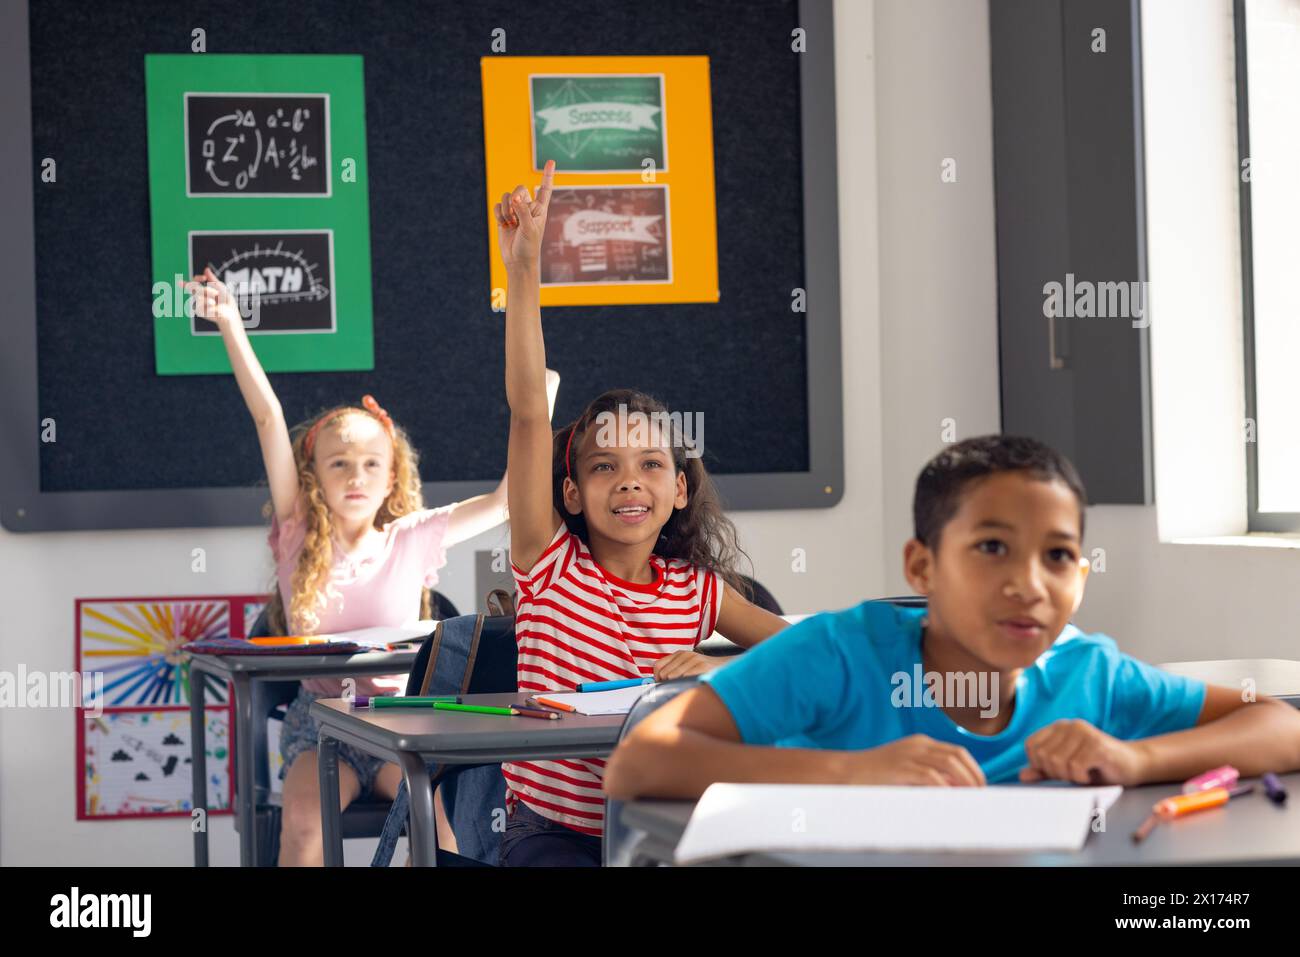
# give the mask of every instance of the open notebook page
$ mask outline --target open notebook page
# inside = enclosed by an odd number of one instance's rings
[[[757,851],[1078,851],[1093,828],[1094,811],[1107,809],[1120,795],[1121,787],[1000,786],[963,788],[765,784],[714,784],[702,795],[675,852],[678,864]]]

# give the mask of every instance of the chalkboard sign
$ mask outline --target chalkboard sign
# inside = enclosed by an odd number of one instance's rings
[[[294,423],[371,392],[413,438],[427,502],[440,505],[488,490],[505,469],[509,414],[504,392],[504,317],[492,308],[482,64],[488,58],[583,57],[707,58],[716,190],[718,301],[545,307],[548,360],[563,375],[555,420],[567,423],[606,388],[637,387],[708,423],[703,456],[729,508],[831,507],[844,494],[832,0],[671,1],[658,7],[610,0],[555,0],[544,18],[525,0],[360,5],[351,0],[314,0],[306,30],[302,2],[259,0],[247,16],[224,0],[187,0],[182,23],[162,0],[97,5],[70,0],[0,5],[0,288],[5,291],[6,340],[0,365],[0,524],[13,531],[259,525],[268,495],[256,436],[216,335],[192,335],[190,320],[152,317],[153,285],[202,262],[284,299],[263,306],[258,322],[281,327],[254,338],[288,422]],[[658,199],[646,192],[629,211],[601,194],[612,174],[583,173],[564,183],[572,229],[657,229]],[[674,144],[677,103],[665,92],[600,88],[601,102],[662,106],[669,133],[662,160],[679,175],[686,166]],[[656,274],[653,260],[622,261],[615,249],[603,262],[574,258],[553,282]],[[655,159],[659,143],[610,140],[585,160],[598,169],[620,155]],[[175,363],[160,373],[157,327],[191,341]],[[339,339],[338,355],[294,366],[298,352],[314,339]],[[291,334],[320,322],[331,298],[337,335]],[[260,150],[229,152],[236,128]],[[191,52],[193,29],[207,29],[207,53]],[[319,166],[288,165],[294,145]],[[328,112],[300,100],[328,93]],[[202,185],[209,157],[221,184]],[[531,161],[532,123],[518,137]],[[281,166],[266,160],[272,134]],[[504,30],[509,52],[492,47]]]
[[[207,267],[238,297],[246,329],[263,333],[331,332],[335,329],[332,231],[299,230],[295,231],[190,231],[190,275],[202,274]],[[193,333],[219,335],[216,325],[198,316],[192,317]]]
[[[185,95],[185,145],[187,160],[187,196],[216,194],[260,197],[284,195],[330,196],[329,107],[327,95],[238,94],[189,93]]]

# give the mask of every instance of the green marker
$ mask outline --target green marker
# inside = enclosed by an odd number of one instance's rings
[[[352,702],[353,708],[382,708],[431,707],[439,703],[459,703],[461,699],[457,696],[370,696],[356,695]]]
[[[436,702],[432,705],[436,710],[507,716],[515,715],[514,709],[507,707],[484,706],[478,705],[470,705],[448,702]]]

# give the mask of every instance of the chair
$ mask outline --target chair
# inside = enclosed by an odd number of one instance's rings
[[[621,822],[622,802],[607,797],[605,804],[604,831],[602,842],[602,866],[629,866],[636,863],[630,853],[629,846],[635,835],[633,831]],[[654,686],[640,696],[625,720],[619,735],[619,743],[648,715],[680,694],[697,686],[699,682],[699,676],[691,676],[662,683]]]
[[[906,607],[919,607],[923,608],[928,607],[928,600],[923,596],[910,595],[912,596],[903,596],[887,597],[871,600],[877,602],[884,602]]]
[[[513,616],[467,615],[445,620],[422,644],[408,679],[407,695],[515,693],[517,686],[517,652]],[[506,787],[499,762],[485,765],[429,765],[432,785],[440,791],[447,820],[457,839],[458,852],[437,848],[437,865],[493,866],[497,863],[501,833],[494,827],[493,810],[504,806]],[[371,866],[388,867],[398,838],[409,819],[409,794],[403,781],[392,804]]]
[[[278,858],[281,808],[278,796],[272,796],[270,782],[270,760],[264,721],[284,719],[288,705],[297,697],[300,681],[258,682],[253,684],[252,712],[257,728],[253,736],[254,802],[254,825],[257,829],[258,866],[274,866]],[[369,798],[353,802],[342,814],[341,825],[344,839],[377,837],[380,833],[391,803],[386,799]],[[431,614],[438,620],[459,615],[454,603],[435,590],[430,594]],[[264,608],[249,629],[247,637],[265,637],[271,634],[266,612]]]
[[[769,590],[751,577],[739,575],[742,586],[740,593],[748,598],[753,604],[779,616],[784,614],[781,606]],[[730,657],[743,653],[744,648],[729,641],[719,635],[713,635],[701,642],[696,650],[700,653],[716,657]]]
[[[781,617],[784,613],[780,604],[768,589],[751,577],[741,575],[740,578],[743,583],[748,586],[749,596],[751,603]]]

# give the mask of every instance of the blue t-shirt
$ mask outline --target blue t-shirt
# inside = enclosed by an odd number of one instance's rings
[[[1014,781],[1025,764],[1024,739],[1060,718],[1081,718],[1114,738],[1135,740],[1194,727],[1204,703],[1205,683],[1168,673],[1121,653],[1108,635],[1088,635],[1069,624],[1054,643],[1017,680],[1010,723],[996,735],[979,735],[954,723],[935,702],[923,674],[921,643],[924,608],[896,606],[885,602],[866,602],[844,611],[816,615],[768,639],[727,665],[703,676],[731,712],[744,743],[838,750],[869,749],[915,733],[965,747],[980,765],[989,783]],[[998,703],[989,675],[962,684],[950,682],[940,694],[957,703]]]

